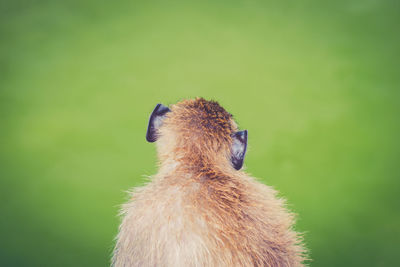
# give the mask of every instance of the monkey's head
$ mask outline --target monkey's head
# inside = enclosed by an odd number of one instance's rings
[[[247,130],[241,131],[237,131],[237,126],[230,114],[216,102],[212,101],[208,101],[202,98],[197,98],[193,100],[185,100],[174,105],[169,108],[161,104],[157,104],[150,117],[146,137],[147,141],[152,142],[157,141],[158,152],[161,161],[172,159],[176,161],[182,161],[188,165],[220,165],[232,167],[238,171],[242,166],[247,147]]]

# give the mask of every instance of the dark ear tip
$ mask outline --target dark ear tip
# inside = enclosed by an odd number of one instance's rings
[[[167,113],[171,111],[168,107],[163,105],[159,103],[160,104],[157,104],[150,116],[146,136],[146,140],[151,143],[156,141],[157,139],[157,133],[158,129],[160,126],[160,119]]]
[[[247,147],[247,141],[248,131],[246,130],[242,130],[244,131],[239,131],[235,133],[234,132],[233,139],[234,139],[232,149],[232,154],[231,159],[234,169],[239,170],[242,168],[244,159],[246,153]]]
[[[247,140],[248,132],[247,130],[243,130],[243,131],[236,132],[234,135],[240,142],[245,143]]]
[[[157,140],[148,134],[146,134],[146,140],[151,143],[155,142]]]
[[[163,106],[165,105],[158,103],[160,104],[157,104],[153,112],[154,115],[161,116],[171,111],[167,106]]]

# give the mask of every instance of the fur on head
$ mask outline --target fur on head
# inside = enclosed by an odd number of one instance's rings
[[[202,98],[197,98],[190,100],[185,100],[174,105],[169,108],[160,104],[157,105],[150,117],[147,135],[147,140],[151,142],[157,141],[157,145],[160,159],[162,163],[167,160],[172,160],[180,162],[184,162],[186,166],[200,166],[205,167],[210,165],[214,166],[226,167],[229,165],[238,171],[242,166],[247,147],[247,131],[237,131],[237,125],[230,114],[215,101],[208,101]]]

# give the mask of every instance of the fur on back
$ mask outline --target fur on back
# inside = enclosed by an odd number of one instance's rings
[[[172,106],[160,130],[157,146],[160,163],[159,171],[146,186],[133,189],[131,200],[122,207],[122,222],[120,226],[112,262],[113,266],[274,266],[301,266],[304,259],[304,249],[301,243],[301,236],[292,229],[294,222],[293,215],[286,210],[284,201],[276,196],[276,191],[257,181],[242,171],[237,171],[231,166],[229,157],[233,133],[238,129],[231,115],[215,102],[199,98],[194,100],[186,100]]]

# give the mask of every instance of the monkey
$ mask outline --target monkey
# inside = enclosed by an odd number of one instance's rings
[[[159,103],[150,115],[146,136],[147,141],[156,143],[159,165],[158,173],[144,186],[136,188],[132,191],[130,200],[123,205],[121,213],[122,219],[116,239],[111,265],[116,267],[127,266],[259,266],[280,267],[305,266],[306,255],[302,235],[293,229],[294,221],[294,214],[286,209],[285,200],[278,197],[275,190],[253,178],[241,170],[247,149],[248,130],[239,131],[233,116],[215,101],[208,101],[201,97],[182,101],[168,107]]]

